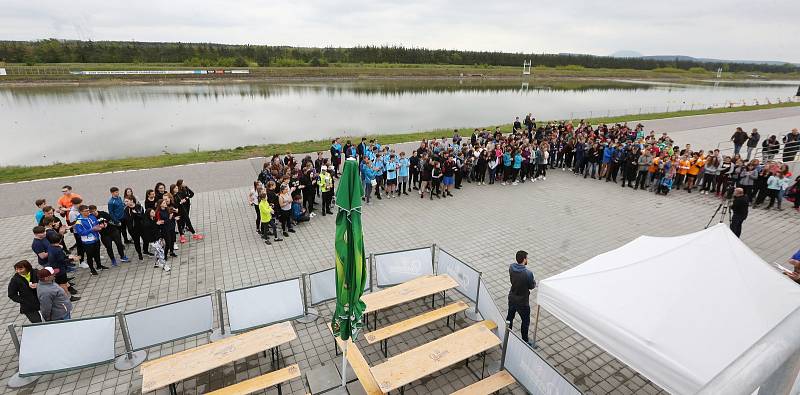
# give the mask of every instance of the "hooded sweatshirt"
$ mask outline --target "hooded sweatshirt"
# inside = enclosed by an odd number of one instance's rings
[[[48,281],[40,280],[37,287],[37,294],[40,304],[40,311],[45,321],[54,321],[64,319],[73,308],[69,298],[61,287],[52,281]]]
[[[509,303],[520,306],[530,306],[529,300],[530,290],[537,286],[532,272],[528,270],[526,266],[518,263],[512,263],[509,268],[511,286],[508,297]]]

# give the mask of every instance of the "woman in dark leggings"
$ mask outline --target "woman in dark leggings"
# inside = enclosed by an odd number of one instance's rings
[[[176,228],[175,217],[177,213],[176,209],[170,205],[170,194],[165,194],[161,200],[157,203],[156,216],[156,222],[159,226],[161,235],[165,242],[164,250],[165,254],[165,261],[169,257],[178,257],[174,252],[174,247],[176,239]]]

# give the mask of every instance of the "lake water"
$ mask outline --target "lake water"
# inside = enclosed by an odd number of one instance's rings
[[[343,135],[383,134],[444,128],[484,126],[512,122],[515,115],[522,117],[531,111],[537,119],[562,119],[721,106],[728,101],[785,100],[797,91],[798,82],[709,85],[680,85],[599,81],[565,83],[547,86],[532,82],[527,85],[513,81],[469,80],[461,81],[367,81],[301,83],[262,83],[82,86],[50,87],[0,87],[0,129],[4,138],[0,151],[0,166],[44,164],[182,152],[272,143],[312,140]]]

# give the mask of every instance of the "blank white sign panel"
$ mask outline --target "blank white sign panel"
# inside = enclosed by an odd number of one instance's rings
[[[304,304],[302,299],[301,282],[299,278],[264,285],[226,292],[226,296],[228,316],[231,332],[238,332],[300,317],[304,315]]]

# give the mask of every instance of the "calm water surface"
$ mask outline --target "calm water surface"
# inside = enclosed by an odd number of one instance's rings
[[[206,150],[260,144],[313,140],[340,135],[382,134],[467,126],[484,126],[512,122],[515,115],[523,116],[531,111],[538,119],[574,118],[707,107],[730,100],[765,101],[794,96],[799,82],[770,84],[681,85],[599,82],[575,83],[547,86],[509,81],[353,81],[314,83],[244,83],[209,85],[78,86],[72,87],[0,87],[0,128],[4,143],[0,148],[0,166],[44,164],[182,152],[197,149]]]

